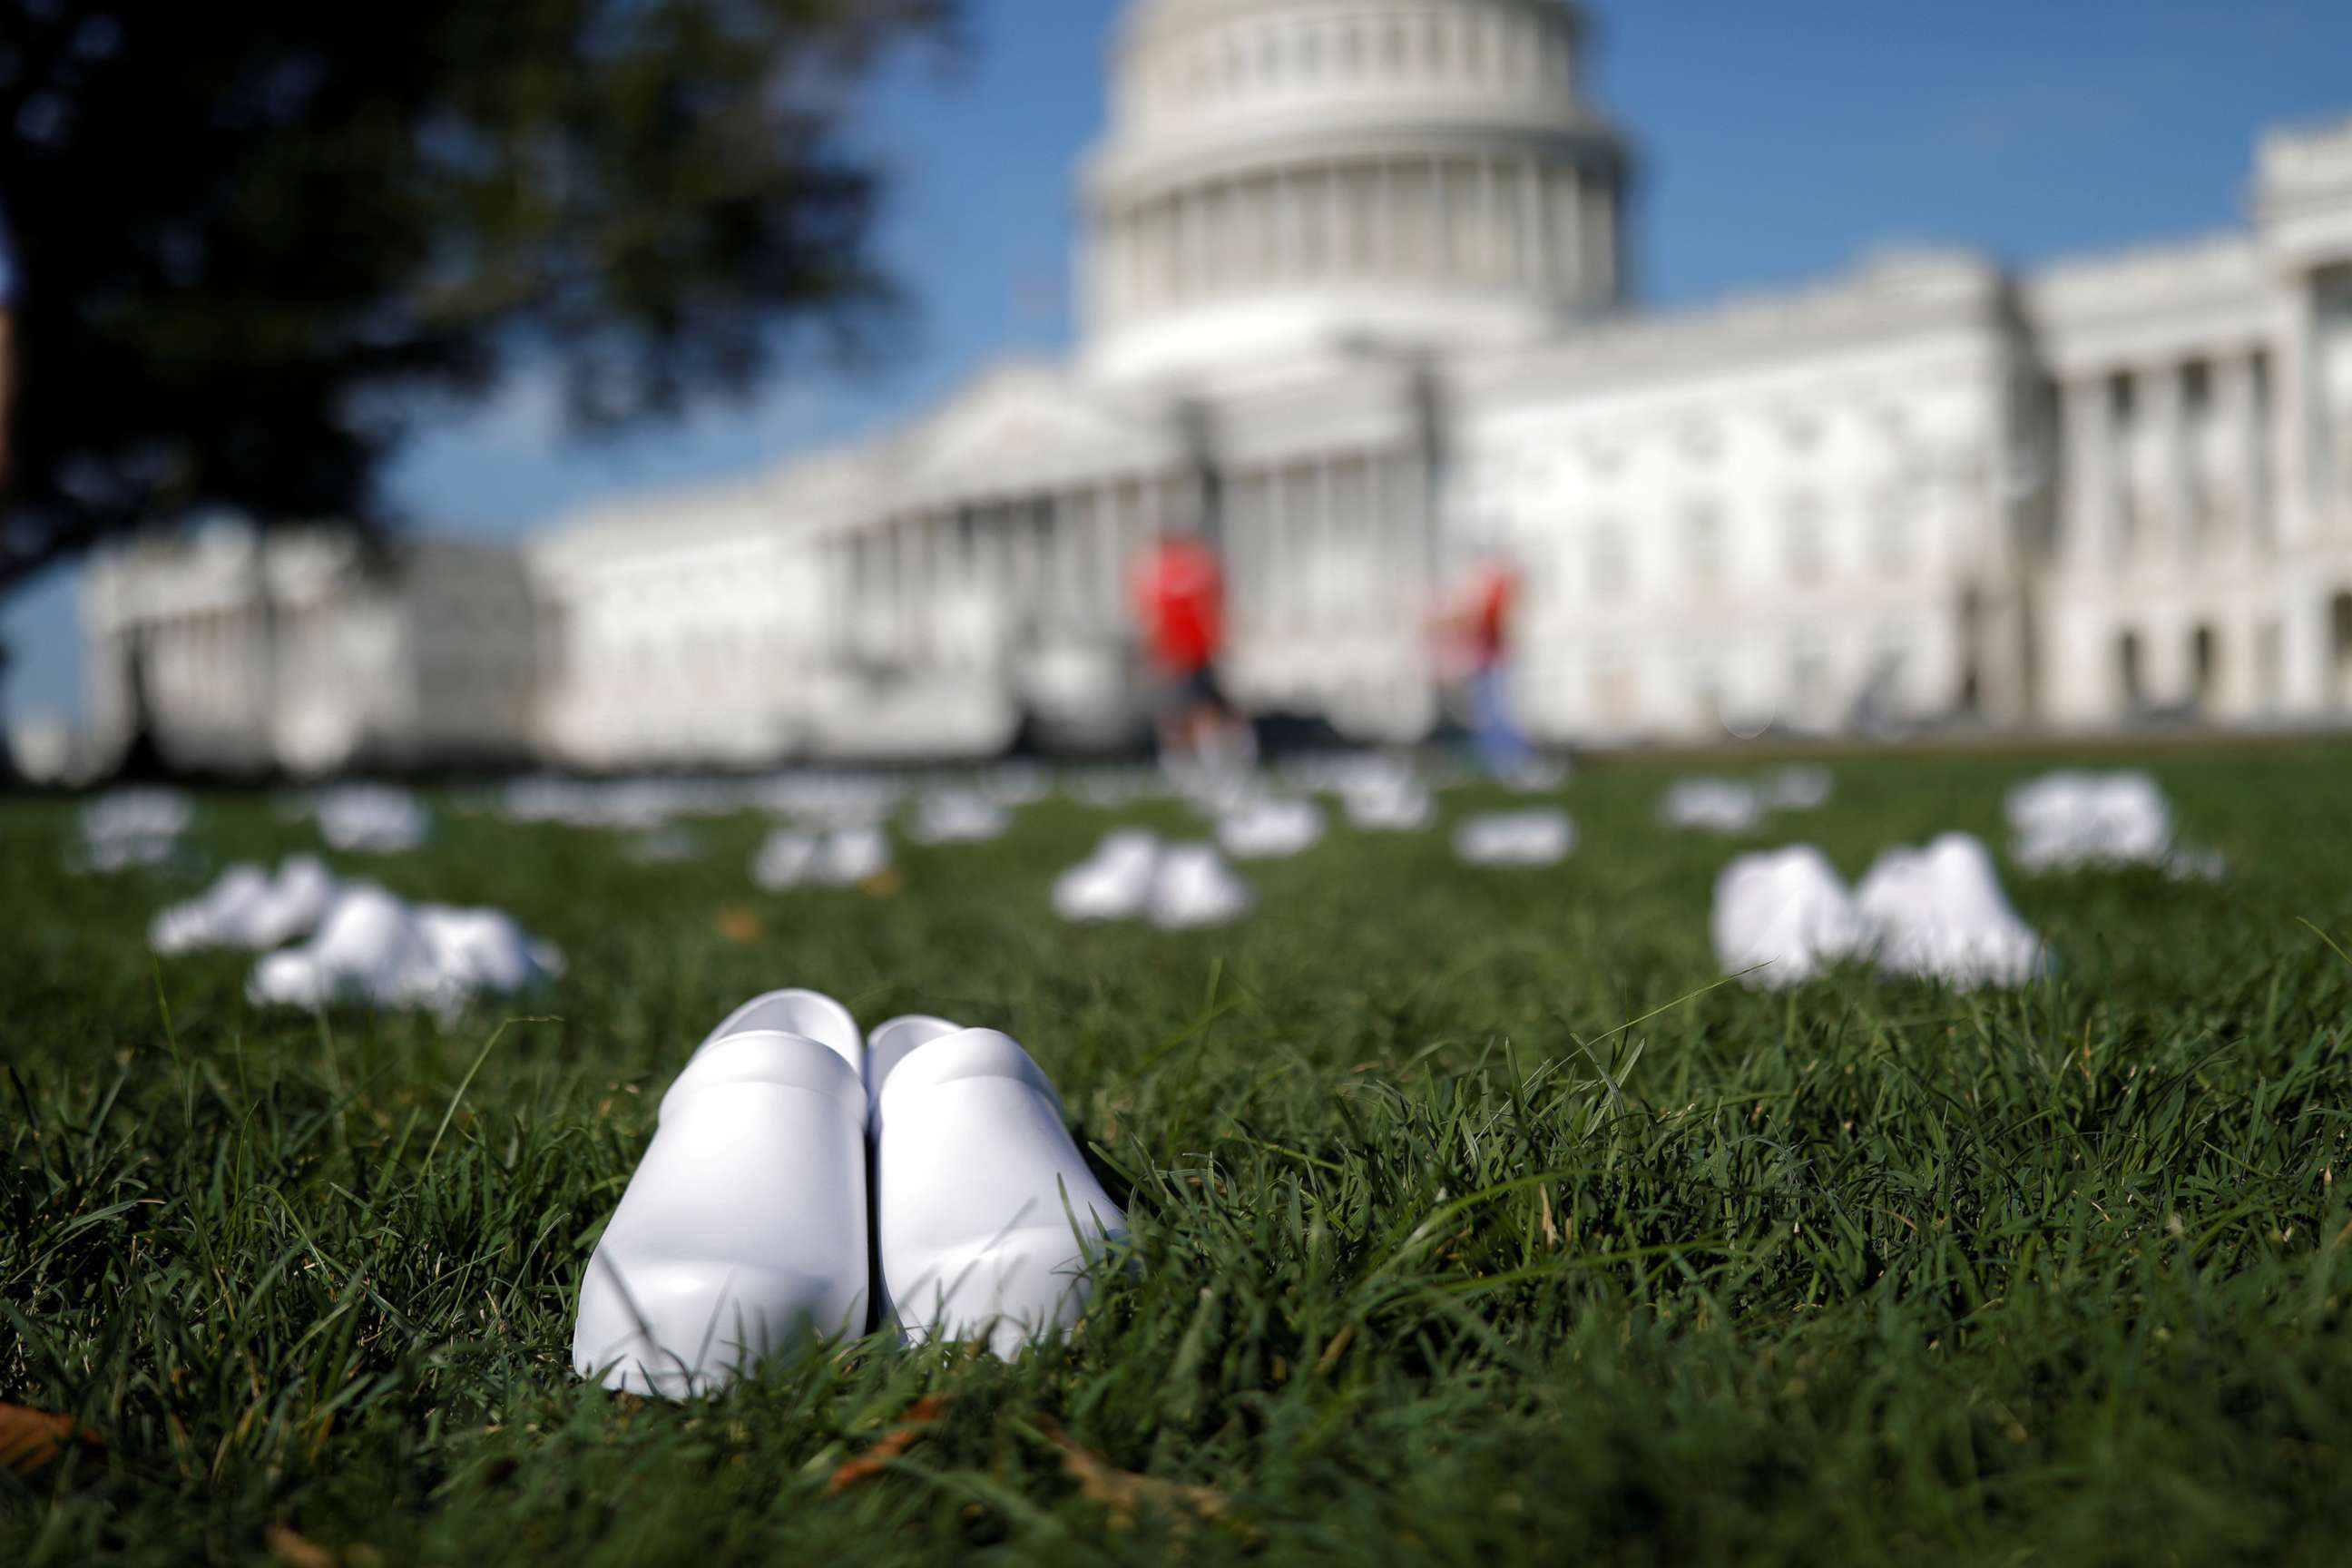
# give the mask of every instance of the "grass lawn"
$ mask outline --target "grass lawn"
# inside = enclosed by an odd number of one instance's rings
[[[1370,1558],[1617,1562],[2345,1562],[2352,1524],[2352,750],[2312,746],[2155,757],[2185,836],[2231,858],[2226,882],[2175,885],[2148,871],[2006,880],[2062,958],[2058,977],[2021,992],[1966,994],[1847,973],[1775,995],[1717,985],[1705,928],[1712,878],[1738,845],[1654,823],[1664,766],[1609,763],[1564,788],[1583,842],[1558,870],[1473,872],[1453,863],[1445,836],[1334,836],[1297,860],[1249,867],[1261,911],[1239,928],[1181,936],[1055,923],[1045,886],[1116,820],[1184,826],[1179,808],[1029,807],[1000,844],[901,851],[901,890],[757,894],[743,871],[764,825],[748,816],[698,826],[702,860],[641,867],[609,836],[442,812],[425,852],[334,861],[410,896],[499,904],[564,947],[570,973],[520,1020],[256,1012],[237,954],[150,960],[144,923],[230,860],[316,847],[259,800],[204,801],[187,866],[99,879],[68,873],[68,805],[0,804],[0,1401],[69,1414],[104,1442],[0,1480],[0,1560],[434,1563]],[[787,983],[832,991],[868,1023],[917,1009],[1007,1028],[1051,1071],[1132,1223],[1139,1268],[1107,1279],[1077,1331],[1013,1363],[872,1340],[775,1362],[727,1397],[672,1407],[583,1387],[568,1368],[572,1305],[584,1258],[649,1136],[656,1100],[698,1038],[743,997]],[[1882,847],[1958,826],[2000,844],[2000,792],[2045,759],[1887,758],[1843,763],[1824,811],[1774,817],[1750,846],[1812,838],[1852,877]],[[929,1415],[862,1483],[833,1483],[912,1410]],[[1447,818],[1486,803],[1469,788],[1441,797]]]

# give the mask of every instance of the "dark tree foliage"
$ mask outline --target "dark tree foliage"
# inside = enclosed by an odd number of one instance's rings
[[[12,462],[0,510],[0,596],[47,564],[129,527],[225,504],[269,521],[339,516],[383,521],[373,476],[425,405],[479,393],[520,353],[559,366],[577,423],[604,428],[675,409],[698,394],[740,395],[799,350],[871,351],[896,300],[870,250],[877,176],[842,144],[846,93],[894,45],[954,42],[962,0],[0,0],[0,188],[24,271]]]

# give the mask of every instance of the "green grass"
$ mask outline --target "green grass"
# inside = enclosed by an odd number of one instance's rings
[[[1566,787],[1584,843],[1558,871],[1476,873],[1453,865],[1444,837],[1334,837],[1302,859],[1252,868],[1262,912],[1242,928],[1181,937],[1053,923],[1045,882],[1114,820],[1181,816],[1036,806],[1000,845],[905,851],[903,892],[755,894],[742,870],[762,826],[750,816],[706,826],[703,862],[638,868],[607,837],[443,813],[430,850],[359,868],[404,894],[499,903],[565,947],[571,973],[520,1021],[254,1012],[236,956],[150,960],[144,921],[233,858],[311,844],[257,801],[206,801],[191,867],[102,879],[66,873],[71,812],[56,803],[0,805],[0,1400],[72,1413],[107,1447],[0,1483],[0,1559],[260,1562],[279,1526],[354,1563],[646,1562],[1434,1557],[1455,1562],[2342,1562],[2352,1513],[2351,963],[2352,752],[2310,747],[2156,758],[2187,835],[2231,856],[2227,882],[2178,887],[2147,872],[2008,879],[2013,900],[2063,955],[2059,977],[2022,992],[1968,994],[1846,974],[1774,996],[1715,984],[1705,914],[1725,842],[1654,825],[1662,766],[1608,764]],[[1139,1268],[1106,1279],[1078,1331],[1013,1364],[870,1341],[772,1364],[726,1398],[670,1407],[584,1388],[567,1369],[572,1302],[585,1257],[648,1138],[655,1100],[694,1042],[736,1001],[783,983],[829,989],[868,1021],[919,1009],[1008,1028],[1050,1069],[1132,1219]],[[1999,842],[2000,790],[2042,761],[1892,758],[1843,763],[1828,810],[1777,820],[1754,843],[1812,837],[1852,876],[1883,846],[1962,826]],[[1224,1517],[1108,1505],[1065,1470],[1061,1432],[1123,1469],[1222,1494]],[[929,1394],[946,1414],[877,1479],[834,1496],[827,1479]],[[765,931],[747,944],[719,929],[725,905],[755,909]]]

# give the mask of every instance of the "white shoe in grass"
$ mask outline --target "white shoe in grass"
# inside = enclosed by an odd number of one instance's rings
[[[2041,940],[2008,902],[1988,850],[1974,836],[1955,832],[1940,836],[1923,849],[1895,848],[1875,860],[1856,890],[1856,905],[1882,971],[1892,975],[1939,979],[1958,986],[2021,984],[2048,969],[2048,958]]]
[[[1813,846],[1801,844],[1738,857],[1722,869],[1715,887],[1709,930],[1717,960],[1726,975],[1738,975],[1750,988],[1779,988],[1801,983],[1856,952],[1864,944],[1863,922],[1852,894],[1826,857]]]
[[[867,1067],[876,1109],[874,1212],[884,1307],[909,1340],[984,1341],[999,1356],[1013,1357],[1040,1336],[1075,1323],[1090,1293],[1090,1271],[1106,1248],[1124,1237],[1124,1217],[1089,1169],[1064,1123],[1062,1107],[1049,1079],[1016,1041],[996,1031],[915,1017],[895,1021],[876,1031]]]
[[[719,1389],[768,1351],[866,1331],[869,1300],[867,1108],[861,1035],[840,1004],[810,991],[768,993],[740,1008],[708,1037],[661,1100],[655,1136],[595,1248],[582,1281],[573,1348],[574,1369],[615,1389],[677,1397]]]
[[[1574,823],[1566,812],[1552,808],[1533,808],[1520,811],[1490,814],[1466,819],[1456,826],[1453,842],[1457,858],[1472,865],[1528,868],[1555,865],[1565,859],[1575,847]]]
[[[1086,860],[1062,873],[1054,885],[1051,903],[1063,920],[1084,922],[1125,920],[1139,914],[1152,889],[1154,872],[1161,853],[1159,837],[1145,829],[1126,828],[1110,832]]]
[[[1153,924],[1166,930],[1184,930],[1228,923],[1246,914],[1254,903],[1250,886],[1223,861],[1214,846],[1207,843],[1184,843],[1167,847],[1154,866],[1145,912]]]

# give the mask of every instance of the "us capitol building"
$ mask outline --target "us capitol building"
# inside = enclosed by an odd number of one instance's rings
[[[94,717],[119,725],[137,698],[184,755],[320,767],[486,749],[592,769],[991,752],[1025,731],[1079,742],[1129,731],[1140,689],[1127,607],[1129,563],[1158,530],[1211,519],[1234,585],[1227,686],[1249,708],[1313,716],[1368,741],[1425,735],[1442,716],[1429,609],[1472,552],[1506,549],[1522,571],[1515,700],[1536,737],[1591,744],[1949,721],[2095,731],[2156,718],[2304,725],[2352,719],[2352,121],[2262,139],[2242,228],[2014,273],[1967,251],[1890,254],[1805,289],[1664,314],[1629,305],[1624,213],[1634,174],[1623,139],[1580,87],[1580,17],[1560,0],[1133,0],[1112,51],[1109,127],[1078,174],[1080,342],[1067,360],[1003,363],[909,425],[724,486],[631,500],[562,521],[497,567],[426,543],[386,575],[328,538],[223,532],[136,545],[94,563],[83,605]]]

